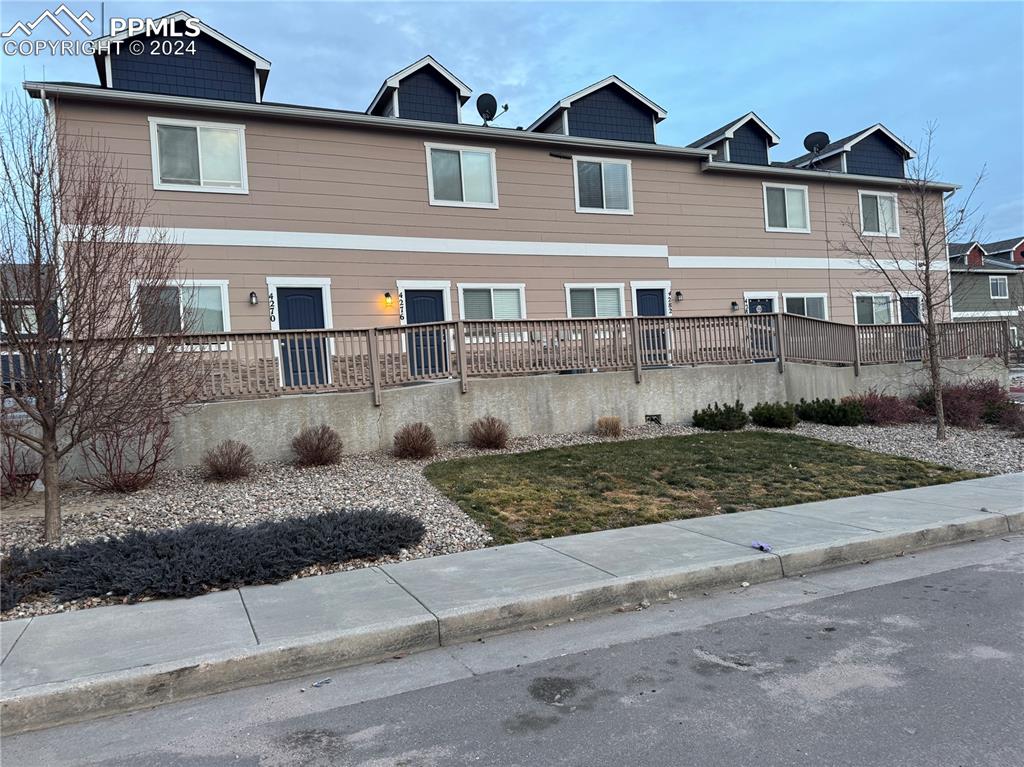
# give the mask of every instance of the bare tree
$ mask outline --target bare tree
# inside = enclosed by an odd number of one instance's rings
[[[14,439],[41,459],[44,488],[44,526],[46,540],[58,540],[61,530],[60,465],[75,448],[120,430],[137,430],[158,415],[165,420],[203,383],[198,354],[189,354],[186,337],[193,321],[178,305],[143,303],[135,294],[179,279],[180,249],[158,234],[147,238],[139,229],[149,223],[150,198],[142,195],[116,157],[99,138],[59,129],[59,108],[25,100],[5,104],[0,134],[0,316],[5,356],[4,395],[8,406],[30,425],[14,432]]]
[[[909,164],[906,181],[898,196],[899,206],[890,211],[880,201],[877,209],[878,231],[886,232],[894,216],[899,215],[899,237],[866,234],[860,212],[850,211],[844,218],[844,239],[832,246],[859,259],[864,268],[882,275],[897,296],[919,295],[922,327],[931,388],[935,396],[936,439],[945,441],[947,434],[942,398],[941,325],[955,289],[949,276],[947,243],[951,241],[970,241],[976,238],[978,217],[973,197],[984,177],[983,170],[970,187],[946,194],[934,187],[938,182],[934,125],[926,127],[921,147]]]

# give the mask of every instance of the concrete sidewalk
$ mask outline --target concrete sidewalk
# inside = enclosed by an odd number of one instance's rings
[[[549,539],[217,593],[191,599],[99,608],[0,623],[3,723],[5,735],[417,651],[511,630],[675,597],[683,591],[775,579],[847,563],[882,558],[941,544],[1024,530],[1024,473],[930,487]],[[771,544],[772,554],[752,549],[753,540]]]

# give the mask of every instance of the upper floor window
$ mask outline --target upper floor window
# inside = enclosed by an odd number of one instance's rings
[[[141,329],[143,335],[175,334],[184,331],[191,333],[218,333],[230,330],[227,295],[227,280],[194,280],[137,286]]]
[[[1009,297],[1008,290],[1008,280],[1007,276],[990,276],[989,280],[990,294],[990,299],[1006,299]]]
[[[432,144],[427,144],[428,186],[430,204],[435,205],[487,208],[498,208],[498,197],[495,166],[495,150]]]
[[[886,292],[877,294],[856,294],[854,298],[855,302],[855,317],[857,325],[873,325],[892,324],[893,320],[892,309],[892,296]]]
[[[827,298],[825,294],[784,294],[784,311],[789,314],[804,316],[823,320],[827,320]]]
[[[773,232],[797,232],[810,233],[808,198],[807,186],[764,183],[764,199],[766,231]]]
[[[576,212],[592,213],[633,214],[633,207],[631,177],[631,163],[626,160],[609,160],[594,158],[574,157],[574,175],[576,190]]]
[[[180,190],[234,193],[248,193],[244,133],[244,126],[238,125],[155,118],[149,118],[154,180],[154,188],[161,190]]]
[[[871,192],[859,192],[862,228],[862,233],[866,235],[885,236],[895,237],[899,235],[899,229],[897,195],[893,193]]]
[[[623,302],[624,284],[595,284],[589,285],[571,284],[566,286],[566,293],[570,318],[607,318],[624,316]]]

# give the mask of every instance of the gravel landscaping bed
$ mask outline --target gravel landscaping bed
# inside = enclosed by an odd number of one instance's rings
[[[241,525],[344,508],[379,509],[409,513],[422,521],[427,531],[422,543],[391,558],[347,562],[343,565],[310,568],[300,575],[305,576],[474,549],[489,545],[491,537],[427,481],[421,471],[428,462],[485,454],[526,452],[545,448],[608,441],[590,433],[524,437],[510,440],[509,447],[501,451],[479,451],[462,444],[443,447],[431,461],[400,461],[385,453],[348,456],[335,466],[302,469],[280,464],[261,464],[251,478],[233,483],[204,482],[197,468],[163,474],[150,488],[128,496],[106,495],[77,489],[65,494],[63,544],[121,533],[133,529],[152,530],[177,527],[199,521]],[[933,425],[924,424],[888,427],[839,427],[801,423],[794,433],[867,449],[930,461],[947,466],[989,473],[1024,472],[1024,443],[990,427],[974,431],[951,428],[948,443],[936,444]],[[4,520],[0,534],[0,553],[14,546],[43,546],[41,517],[18,515]],[[0,616],[4,620],[121,601],[110,598],[60,604],[51,601],[22,604]],[[625,429],[619,440],[692,434],[701,431],[686,425],[647,425]]]

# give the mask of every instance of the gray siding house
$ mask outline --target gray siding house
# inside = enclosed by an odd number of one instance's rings
[[[948,247],[952,285],[952,316],[954,320],[987,320],[1005,318],[1010,321],[1011,341],[1017,349],[1024,349],[1024,237],[987,243],[950,243]]]

